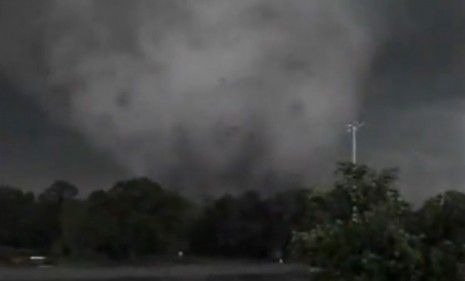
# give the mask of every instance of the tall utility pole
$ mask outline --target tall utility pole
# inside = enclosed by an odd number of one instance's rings
[[[362,122],[360,122],[356,121],[358,122],[353,122],[347,125],[348,129],[348,131],[351,135],[352,139],[352,163],[355,164],[357,163],[357,131],[365,124]]]
[[[355,165],[357,162],[357,133],[360,128],[364,125],[364,124],[365,123],[356,121],[351,123],[347,125],[348,129],[348,131],[351,135],[352,143],[352,163]],[[352,212],[351,216],[353,222],[358,223],[359,221],[359,213],[357,207],[358,203],[357,202],[357,191],[356,193],[357,187],[355,183],[352,187],[353,189],[351,195]]]

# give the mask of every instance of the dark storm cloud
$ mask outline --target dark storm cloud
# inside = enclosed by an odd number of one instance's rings
[[[356,106],[354,91],[365,64],[366,53],[370,52],[369,31],[364,29],[342,3],[292,1],[286,4],[278,1],[251,1],[242,3],[229,1],[140,1],[126,2],[56,1],[43,22],[47,67],[46,86],[58,90],[57,94],[49,93],[36,95],[44,107],[53,112],[56,105],[48,101],[57,95],[68,99],[70,124],[85,135],[99,149],[109,153],[132,173],[150,175],[176,186],[190,187],[194,190],[201,187],[211,191],[263,188],[270,178],[293,178],[308,173],[303,179],[319,176],[321,170],[308,171],[308,166],[323,164],[316,156],[321,151],[331,152],[340,132],[331,128],[343,126],[345,120],[353,117]],[[327,161],[330,170],[334,161]]]
[[[463,1],[449,0],[451,1],[405,1],[388,19],[388,29],[384,42],[378,47],[372,60],[370,74],[366,80],[366,91],[363,108],[360,114],[371,124],[366,127],[366,144],[365,160],[372,164],[396,166],[400,167],[402,183],[408,196],[413,199],[422,199],[436,192],[451,188],[463,191],[465,182],[461,171],[465,165],[464,150],[465,138],[464,83],[465,17],[465,6]]]
[[[43,164],[44,174],[72,174],[74,178],[99,178],[99,172],[116,179],[121,176],[118,166],[124,167],[127,174],[147,175],[190,192],[221,192],[252,188],[272,190],[302,182],[308,184],[325,182],[337,161],[347,158],[347,140],[343,125],[349,120],[360,118],[368,123],[361,133],[361,159],[376,166],[399,166],[402,171],[402,187],[413,197],[422,198],[416,190],[421,189],[427,194],[448,187],[462,189],[465,180],[460,171],[464,164],[462,99],[463,84],[465,8],[460,1],[208,1],[0,1],[0,30],[4,37],[0,50],[0,74],[17,90],[13,96],[21,96],[11,104],[31,104],[29,112],[39,112],[44,117],[12,126],[20,117],[3,120],[5,132],[24,130],[17,139],[31,139],[30,151],[10,158],[24,164],[45,153],[47,144],[52,143],[62,156],[63,166],[72,165],[72,172]],[[103,156],[113,159],[117,164],[104,160],[89,172],[88,163]],[[36,172],[40,169],[32,165],[28,168]],[[11,167],[11,175],[21,169]],[[28,136],[32,127],[36,135]]]
[[[109,157],[93,150],[87,141],[80,134],[58,125],[54,122],[50,118],[34,101],[19,93],[15,86],[10,83],[5,77],[0,76],[0,156],[0,184],[15,184],[30,190],[42,190],[57,178],[67,179],[79,185],[84,192],[88,192],[90,188],[104,188],[115,179],[115,173],[124,176],[123,170],[111,162]]]

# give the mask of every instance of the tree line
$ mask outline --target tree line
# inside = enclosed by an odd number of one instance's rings
[[[391,170],[377,172],[365,166],[355,166],[346,163],[340,165],[334,187],[323,192],[311,189],[297,188],[266,196],[250,191],[235,195],[226,195],[199,204],[147,178],[136,178],[118,182],[108,190],[94,191],[84,198],[78,196],[78,188],[65,181],[57,181],[38,195],[12,187],[0,186],[0,246],[17,249],[30,249],[45,255],[74,258],[102,258],[116,260],[136,259],[159,255],[174,255],[182,250],[186,255],[269,259],[294,258],[305,261],[311,256],[310,264],[332,266],[344,264],[339,259],[347,259],[352,250],[346,249],[347,257],[340,253],[349,242],[324,241],[337,229],[351,229],[357,219],[364,223],[374,216],[373,222],[365,226],[372,230],[373,245],[384,243],[407,243],[394,235],[380,242],[376,238],[379,233],[390,233],[382,225],[394,224],[398,228],[417,237],[421,237],[422,247],[432,249],[447,242],[455,249],[461,249],[465,242],[465,194],[457,191],[445,192],[428,200],[419,208],[415,210],[405,201],[395,189],[395,173]],[[370,237],[362,234],[360,240]],[[312,245],[309,236],[316,239]],[[388,250],[375,248],[374,252]],[[398,214],[392,217],[390,211]],[[364,228],[363,233],[371,233]],[[329,247],[322,250],[321,245]],[[361,250],[359,245],[353,249]],[[363,255],[355,255],[361,259]]]
[[[174,191],[164,188],[158,183],[146,178],[135,178],[118,182],[108,190],[98,190],[91,193],[85,198],[78,197],[78,188],[65,181],[57,181],[38,195],[14,187],[0,186],[0,256],[2,248],[32,250],[36,253],[50,256],[76,258],[105,258],[115,260],[135,259],[158,255],[175,255],[180,251],[188,255],[258,258],[277,258],[283,256],[285,247],[291,238],[291,229],[299,228],[305,220],[307,204],[306,197],[312,191],[304,189],[293,189],[264,198],[254,191],[245,192],[236,196],[228,195],[201,203],[191,200]]]

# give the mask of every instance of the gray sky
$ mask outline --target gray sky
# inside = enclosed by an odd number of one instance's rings
[[[421,200],[435,192],[452,189],[465,191],[465,152],[463,147],[465,132],[464,97],[465,4],[460,0],[354,1],[201,0],[197,1],[104,1],[39,0],[35,1],[0,1],[0,33],[3,37],[0,52],[0,181],[32,190],[41,190],[58,177],[75,183],[84,191],[107,187],[116,180],[131,176],[146,175],[190,194],[231,192],[252,189],[270,192],[300,183],[325,185],[331,177],[336,161],[348,159],[349,144],[344,125],[350,120],[363,119],[367,124],[360,133],[360,160],[376,167],[399,167],[401,171],[400,187],[411,200]]]

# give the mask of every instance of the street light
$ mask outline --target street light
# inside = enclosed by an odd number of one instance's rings
[[[361,128],[364,124],[365,123],[356,121],[347,125],[348,133],[350,133],[352,138],[352,163],[355,165],[357,162],[357,133],[360,127]],[[357,187],[354,183],[353,188],[351,195],[352,207],[352,212],[351,216],[353,222],[358,223],[359,221],[359,213],[357,208],[356,199],[356,193]]]
[[[356,164],[357,160],[357,132],[359,129],[360,128],[364,126],[364,122],[360,122],[356,121],[347,125],[348,131],[348,133],[350,133],[352,137],[352,163],[355,164]]]

